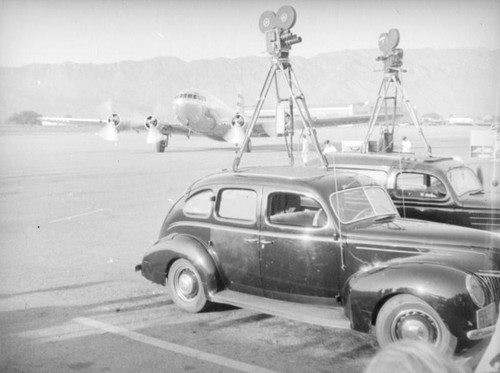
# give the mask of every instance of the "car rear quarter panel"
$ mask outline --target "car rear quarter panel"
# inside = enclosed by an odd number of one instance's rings
[[[199,273],[205,288],[206,294],[211,294],[218,290],[218,285],[217,268],[205,245],[193,237],[187,235],[175,233],[159,240],[158,242],[153,245],[143,258],[142,267],[142,273],[144,277],[158,284],[165,285],[169,268],[177,259],[184,258],[190,261],[195,267]]]

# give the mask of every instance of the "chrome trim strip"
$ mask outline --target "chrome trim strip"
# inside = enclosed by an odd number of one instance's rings
[[[243,233],[244,234],[265,236],[268,237],[289,238],[306,240],[320,242],[336,243],[333,237],[321,236],[319,237],[310,235],[310,234],[314,228],[304,228],[302,232],[293,233],[289,233],[266,231],[261,231],[256,228],[252,229],[248,228],[230,227],[216,224],[186,221],[180,221],[170,225],[168,229],[177,227],[188,226],[201,228],[214,229]]]
[[[500,279],[500,271],[496,270],[480,270],[476,273],[479,275],[491,277],[499,277]]]
[[[462,253],[463,249],[451,248],[439,248],[415,244],[407,245],[409,244],[399,243],[384,242],[384,247],[390,246],[394,249],[388,248],[380,250],[388,250],[386,251],[405,249],[405,248],[410,249],[416,250],[422,253],[432,252],[439,251],[448,253]],[[349,240],[349,243],[356,247],[367,245],[366,247],[372,247],[368,245],[372,243],[376,240],[371,240],[368,238],[363,240]],[[472,254],[476,254],[481,256],[485,256],[485,253],[473,251],[468,252]],[[439,255],[438,253],[434,255]]]
[[[426,252],[420,251],[411,251],[392,249],[388,249],[380,248],[368,247],[358,246],[355,248],[360,250],[375,251],[387,252],[396,253],[401,253],[411,255],[421,255],[425,254],[437,256],[445,256],[447,257],[452,255],[450,254],[444,254],[436,253],[430,250],[426,249]]]

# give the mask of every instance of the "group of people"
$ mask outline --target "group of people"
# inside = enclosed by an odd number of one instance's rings
[[[309,155],[309,141],[308,136],[304,133],[301,138],[301,152],[302,160],[304,165],[307,163]],[[412,149],[412,144],[409,139],[403,135],[401,143],[401,153],[410,153]],[[325,140],[323,146],[322,153],[326,155],[327,154],[337,152],[336,148],[329,140]]]

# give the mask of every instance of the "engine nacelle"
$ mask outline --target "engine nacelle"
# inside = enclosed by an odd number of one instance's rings
[[[115,113],[111,114],[110,114],[107,119],[107,123],[113,125],[115,128],[119,126],[121,122],[119,115]]]
[[[150,130],[150,129],[158,127],[158,119],[155,117],[151,115],[145,119],[144,125],[146,129]]]
[[[238,114],[237,114],[232,118],[231,125],[232,127],[241,128],[245,125],[245,119],[242,115]]]

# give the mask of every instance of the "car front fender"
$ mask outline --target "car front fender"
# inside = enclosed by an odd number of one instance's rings
[[[141,267],[141,271],[143,276],[151,281],[165,286],[169,269],[175,260],[183,258],[191,262],[195,267],[199,273],[207,294],[212,294],[218,290],[217,269],[214,262],[205,245],[196,239],[190,236],[178,234],[168,236],[164,237],[155,243],[147,252],[144,256]]]
[[[354,274],[346,283],[343,293],[346,300],[346,314],[350,317],[353,329],[364,332],[369,332],[377,317],[379,310],[388,299],[399,294],[411,294],[428,303],[440,316],[447,325],[451,333],[458,338],[464,338],[467,331],[475,328],[475,312],[477,308],[471,299],[466,287],[466,279],[467,273],[458,269],[437,264],[421,263],[389,265],[377,267]]]

